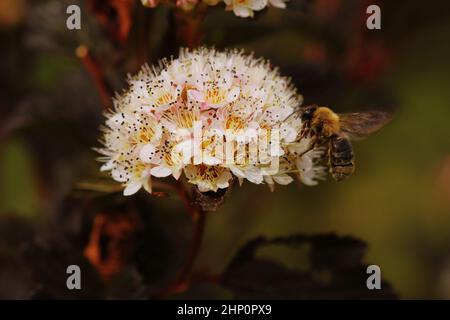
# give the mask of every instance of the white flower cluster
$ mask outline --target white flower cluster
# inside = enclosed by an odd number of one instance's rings
[[[124,195],[134,194],[142,187],[151,193],[151,179],[172,176],[177,180],[183,173],[189,182],[196,185],[201,192],[212,191],[228,187],[233,175],[241,183],[245,180],[258,184],[266,183],[273,189],[275,183],[286,185],[293,181],[292,175],[297,176],[304,184],[313,185],[324,175],[325,168],[318,164],[323,151],[317,148],[308,151],[310,138],[301,138],[302,120],[293,112],[302,102],[302,97],[298,94],[288,78],[281,77],[277,69],[273,69],[268,62],[237,51],[218,52],[212,49],[202,48],[192,51],[182,49],[178,58],[170,61],[163,60],[158,67],[150,68],[146,66],[135,76],[129,79],[129,89],[114,100],[114,110],[108,113],[102,141],[104,147],[98,150],[103,156],[99,159],[104,162],[101,171],[110,171],[113,179],[124,185]],[[256,160],[248,155],[251,151],[251,145],[256,141],[264,141],[265,148],[259,147]],[[265,161],[260,155],[270,149]],[[227,152],[227,161],[222,160]],[[224,149],[222,142],[228,147]]]
[[[285,9],[287,0],[224,0],[227,10],[233,10],[234,14],[237,16],[245,18],[249,17],[253,17],[255,11],[262,10],[269,5],[275,7]]]
[[[271,6],[284,9],[288,0],[223,0],[226,5],[226,10],[232,10],[236,16],[245,18],[249,17],[253,17],[254,11],[258,11],[262,10],[268,6]],[[214,6],[221,2],[222,0],[179,0],[175,0],[175,6],[182,9],[182,10],[189,11],[194,9],[196,5],[200,2],[206,3],[207,5]],[[161,2],[171,2],[171,0],[141,0],[142,4],[147,7],[153,8],[157,6]]]

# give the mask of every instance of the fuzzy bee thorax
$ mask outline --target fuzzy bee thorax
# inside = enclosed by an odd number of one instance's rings
[[[338,134],[340,131],[340,127],[339,116],[330,109],[326,107],[319,107],[314,113],[311,124],[312,124],[312,127],[321,129],[321,133],[326,136],[330,136],[334,134]]]

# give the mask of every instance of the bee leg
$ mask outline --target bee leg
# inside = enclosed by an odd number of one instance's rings
[[[309,124],[305,124],[305,126],[301,129],[300,134],[300,139],[310,136],[312,137],[313,133]]]

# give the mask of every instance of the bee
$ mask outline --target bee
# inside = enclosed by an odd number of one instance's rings
[[[324,145],[327,151],[327,155],[328,167],[331,175],[336,181],[340,181],[348,177],[353,174],[355,166],[353,148],[350,140],[355,140],[363,138],[376,132],[389,122],[391,118],[388,113],[379,111],[373,111],[358,113],[337,114],[327,107],[320,107],[316,105],[312,105],[301,108],[300,117],[304,123],[304,127],[302,131],[301,135],[313,138],[311,145],[307,151],[311,150],[315,145]]]

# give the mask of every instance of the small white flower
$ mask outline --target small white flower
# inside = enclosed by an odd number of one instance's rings
[[[197,185],[200,192],[214,191],[215,192],[219,189],[223,189],[228,187],[232,177],[231,173],[225,168],[217,166],[210,166],[202,165],[196,166],[192,165],[188,165],[185,169],[185,173],[187,178],[190,183]]]
[[[299,177],[302,182],[306,185],[313,186],[318,184],[318,179],[323,179],[325,175],[325,172],[323,167],[315,165],[316,160],[322,156],[322,152],[315,150],[311,150],[303,155],[303,156],[296,159],[296,165],[299,173]]]
[[[244,18],[249,17],[253,17],[253,11],[258,11],[263,9],[267,6],[268,2],[267,0],[224,0],[225,4],[227,5],[227,9],[233,10],[236,16],[242,17]]]
[[[286,8],[286,2],[289,0],[222,0],[226,5],[226,10],[232,10],[236,16],[245,18],[249,17],[253,17],[254,11],[258,11],[262,10],[269,5],[274,7],[283,9]],[[198,4],[200,0],[177,0],[175,2],[176,7],[181,8],[186,11],[193,10]],[[147,7],[151,8],[155,8],[159,4],[160,0],[141,0],[142,4]],[[221,0],[201,0],[204,3],[210,6],[214,6],[221,2]]]
[[[154,8],[158,5],[159,1],[160,0],[141,0],[142,5],[143,5],[150,8]]]

